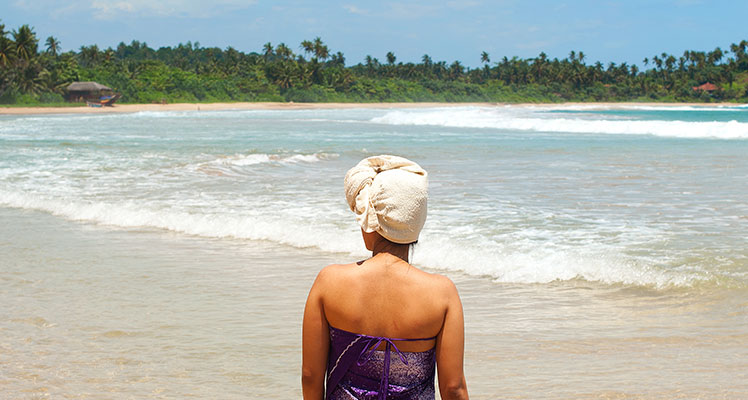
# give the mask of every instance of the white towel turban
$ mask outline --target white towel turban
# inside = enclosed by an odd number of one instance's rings
[[[347,203],[355,214],[360,225],[365,232],[377,232],[390,241],[401,244],[408,244],[416,241],[425,222],[427,211],[428,184],[427,173],[417,164],[404,158],[390,155],[380,155],[364,159],[347,172],[344,183]]]

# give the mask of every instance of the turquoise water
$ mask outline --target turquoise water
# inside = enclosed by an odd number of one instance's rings
[[[330,110],[178,112],[80,115],[0,116],[0,305],[0,388],[11,398],[299,398],[300,320],[307,289],[322,265],[365,258],[358,227],[344,200],[342,182],[345,171],[366,156],[388,152],[414,159],[430,173],[429,215],[413,261],[429,271],[443,273],[455,280],[464,302],[466,327],[466,372],[472,399],[634,398],[745,398],[748,394],[748,125],[745,108],[661,107],[515,106]]]
[[[513,107],[491,108],[467,107],[438,109],[181,112],[70,116],[4,116],[0,121],[0,206],[47,211],[65,218],[121,227],[147,226],[200,236],[269,240],[290,245],[360,255],[357,230],[341,196],[342,175],[360,159],[373,154],[393,153],[414,159],[430,172],[431,191],[430,214],[415,260],[422,266],[488,276],[499,282],[536,283],[573,279],[662,288],[702,285],[745,287],[748,280],[748,184],[748,109],[683,107],[612,109]]]

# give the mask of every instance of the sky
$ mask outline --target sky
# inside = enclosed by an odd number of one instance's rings
[[[190,41],[204,47],[234,48],[244,52],[260,52],[264,43],[284,43],[299,54],[301,41],[320,37],[333,53],[340,51],[346,56],[346,66],[361,63],[368,54],[385,63],[387,52],[394,52],[398,62],[419,62],[425,53],[436,61],[458,61],[469,67],[480,67],[480,54],[485,50],[494,63],[505,57],[532,58],[544,51],[550,58],[566,58],[571,50],[584,52],[588,64],[598,61],[643,65],[642,60],[665,52],[679,56],[686,50],[710,51],[717,47],[727,50],[731,44],[748,39],[748,0],[654,0],[608,1],[494,0],[429,1],[423,0],[382,1],[336,0],[325,1],[267,0],[0,0],[0,21],[9,32],[24,24],[31,25],[40,40],[40,49],[48,35],[59,39],[63,51],[78,50],[81,46],[95,44],[101,49],[137,39],[155,49]]]

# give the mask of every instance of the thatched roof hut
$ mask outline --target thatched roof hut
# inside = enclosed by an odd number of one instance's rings
[[[79,101],[93,99],[97,99],[103,95],[112,94],[113,90],[107,86],[94,82],[72,82],[67,88],[68,95],[67,97],[69,101]]]
[[[74,82],[70,84],[67,88],[68,92],[83,92],[100,91],[104,91],[106,90],[111,91],[112,89],[104,85],[100,84],[96,82],[92,82],[88,81],[89,82]]]

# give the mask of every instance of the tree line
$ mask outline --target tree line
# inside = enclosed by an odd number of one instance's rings
[[[33,28],[25,24],[9,32],[0,23],[0,103],[11,104],[61,103],[68,84],[74,81],[96,81],[122,93],[122,101],[133,103],[239,101],[353,102],[424,101],[449,102],[479,101],[496,102],[627,101],[748,101],[748,42],[743,40],[724,50],[718,47],[711,51],[686,51],[680,56],[663,53],[644,58],[642,70],[636,64],[587,64],[583,51],[571,51],[566,59],[550,58],[544,53],[525,59],[504,57],[494,62],[486,51],[479,55],[482,67],[469,69],[459,61],[435,61],[425,53],[417,64],[398,62],[395,54],[388,51],[383,61],[369,55],[360,63],[347,67],[344,53],[332,51],[320,38],[302,41],[296,50],[283,43],[266,43],[260,51],[245,53],[232,48],[201,47],[198,42],[154,49],[143,42],[120,43],[116,48],[99,49],[95,44],[63,52],[60,41],[51,35],[41,47]],[[693,89],[706,82],[715,86],[706,90]]]

